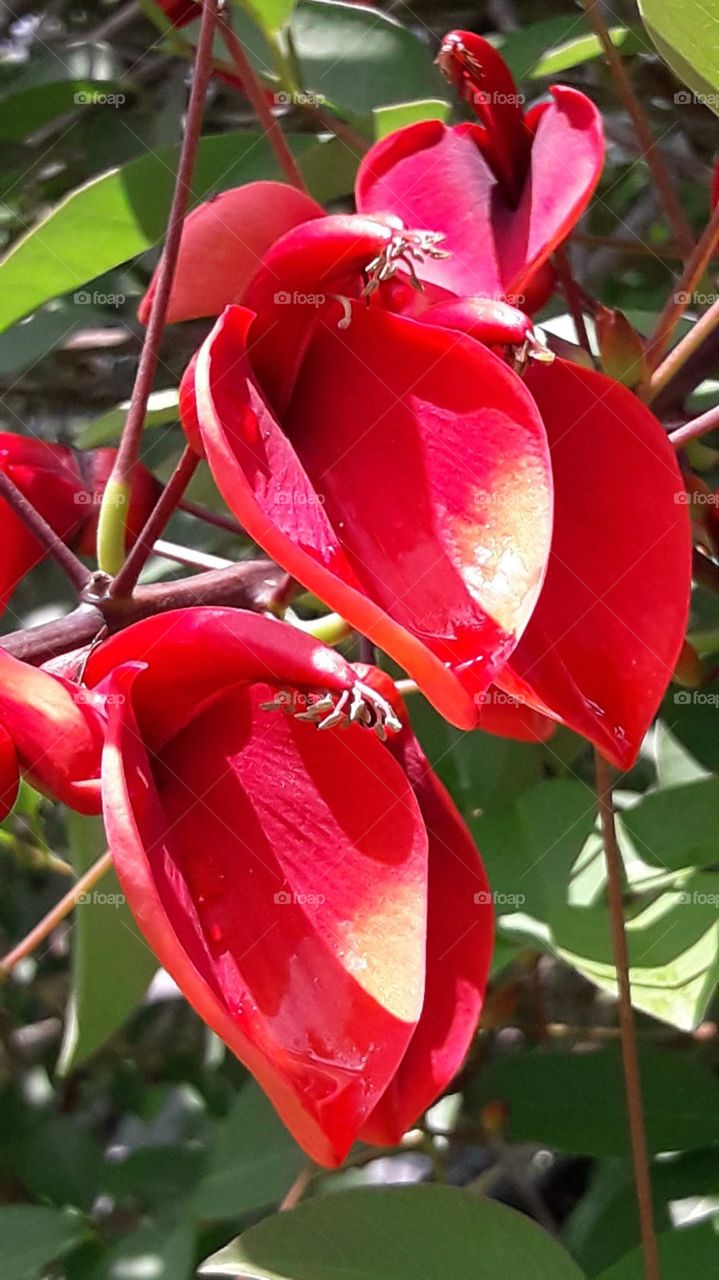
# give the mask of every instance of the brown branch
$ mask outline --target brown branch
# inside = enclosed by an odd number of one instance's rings
[[[285,137],[279,122],[270,108],[265,97],[265,90],[240,40],[230,25],[225,14],[220,17],[219,29],[221,37],[233,62],[233,68],[245,94],[249,100],[283,171],[289,182],[299,190],[307,193],[307,188],[299,168]]]
[[[620,55],[614,47],[602,15],[599,0],[581,0],[588,20],[600,42],[621,103],[632,121],[642,155],[648,166],[668,223],[684,260],[688,259],[692,252],[694,244],[693,236],[652,133],[642,106],[632,86],[630,79]]]
[[[86,588],[92,579],[92,573],[72,551],[68,548],[60,537],[5,471],[0,469],[0,495],[38,541],[54,558],[78,592]]]
[[[204,0],[200,30],[185,128],[163,250],[131,400],[108,487],[126,484],[131,476],[138,458],[148,399],[154,382],[169,300],[179,253],[184,218],[191,193],[191,183],[200,136],[206,91],[212,71],[212,52],[214,31],[217,19],[218,0]]]
[[[579,344],[588,354],[592,353],[582,307],[582,296],[580,288],[574,279],[572,274],[568,256],[565,246],[559,246],[554,252],[554,262],[560,286],[571,314]]]
[[[0,647],[23,661],[36,665],[91,643],[106,626],[111,633],[146,617],[174,609],[213,604],[264,612],[275,610],[294,590],[291,580],[272,560],[245,560],[230,569],[215,570],[167,583],[153,584],[137,588],[131,597],[124,599],[101,598],[81,604],[79,608],[62,618],[39,626],[10,633],[0,637]]]
[[[628,949],[625,930],[622,891],[623,864],[617,840],[613,807],[611,769],[607,761],[595,750],[596,782],[607,872],[607,884],[614,960],[617,976],[619,1019],[634,1176],[644,1257],[645,1280],[659,1280],[659,1267],[653,1211],[651,1185],[644,1119],[634,1014],[631,1002]]]
[[[178,509],[217,528],[245,537],[245,531],[234,517],[216,512],[202,505],[184,498],[178,505]]]

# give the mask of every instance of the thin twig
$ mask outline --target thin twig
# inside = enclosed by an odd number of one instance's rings
[[[281,1212],[291,1210],[298,1204],[318,1170],[313,1161],[309,1162],[302,1168],[277,1208]]]
[[[643,398],[647,403],[651,403],[683,367],[694,353],[700,348],[702,344],[719,325],[719,298],[718,298],[696,322],[685,336],[668,354],[649,379],[643,392]]]
[[[200,461],[199,455],[187,444],[171,476],[120,571],[110,586],[109,595],[118,597],[131,594],[155,542],[162,532],[179,503]]]
[[[668,438],[675,449],[680,449],[692,440],[696,439],[719,427],[719,406],[715,406],[701,415],[670,432]]]
[[[611,769],[601,753],[595,750],[596,781],[606,866],[613,955],[617,976],[619,1017],[624,1074],[635,1184],[644,1257],[645,1280],[659,1280],[659,1269],[643,1108],[636,1033],[631,997],[628,950],[625,930],[622,891],[623,866],[617,840],[613,807]]]
[[[579,287],[574,280],[571,270],[567,252],[565,246],[559,246],[555,251],[554,258],[555,266],[560,285],[571,314],[579,344],[588,354],[592,354],[584,317]]]
[[[266,136],[288,181],[299,190],[307,193],[307,187],[278,120],[274,115],[265,98],[265,90],[240,40],[232,28],[225,14],[220,17],[219,27],[221,37],[233,62],[234,70],[244,92],[251,104]]]
[[[184,218],[191,193],[191,182],[199,143],[206,92],[212,70],[212,52],[214,31],[217,20],[218,0],[204,0],[198,45],[186,120],[165,241],[130,405],[123,429],[113,470],[107,487],[127,484],[137,462],[148,400],[154,381],[170,295],[179,253]]]
[[[236,519],[231,516],[215,512],[211,509],[187,499],[183,499],[178,505],[178,509],[203,521],[215,527],[245,537],[245,531]]]
[[[107,851],[77,880],[74,885],[22,940],[0,961],[0,977],[6,977],[18,963],[32,953],[50,934],[72,910],[85,893],[92,889],[112,866],[111,852]]]
[[[665,351],[672,333],[690,302],[697,286],[705,272],[719,243],[719,201],[714,209],[710,220],[695,247],[677,283],[675,290],[669,296],[647,345],[646,356],[651,368],[656,367]]]
[[[652,133],[643,108],[634,90],[622,59],[612,42],[601,12],[599,0],[581,0],[588,20],[600,42],[622,106],[631,119],[641,148],[641,155],[648,166],[668,223],[685,261],[692,253],[694,242],[693,236]]]
[[[210,570],[232,568],[233,562],[225,558],[163,540],[159,540],[154,543],[152,550],[154,555],[170,560],[186,567],[201,570]]]
[[[92,580],[92,573],[66,545],[49,523],[43,517],[5,471],[0,469],[0,495],[43,547],[53,556],[77,591],[81,592]]]

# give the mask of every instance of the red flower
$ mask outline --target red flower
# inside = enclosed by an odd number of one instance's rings
[[[253,1072],[300,1143],[323,1164],[339,1163],[362,1128],[380,1141],[393,1141],[429,1105],[459,1067],[477,1025],[491,951],[491,905],[480,859],[451,801],[432,774],[414,738],[375,689],[384,689],[380,673],[354,671],[338,654],[285,624],[236,610],[203,608],[155,616],[120,632],[89,655],[83,687],[0,654],[0,710],[22,768],[71,805],[97,791],[96,776],[105,719],[102,796],[108,839],[124,892],[147,940],[195,1009]],[[391,750],[379,738],[401,729]]]
[[[111,470],[116,449],[104,448],[81,453],[68,447],[8,433],[0,433],[0,466],[39,512],[63,541],[85,555],[94,556],[95,542],[101,497]],[[6,501],[0,498],[0,539],[4,548],[0,569],[0,612],[5,607],[17,585],[30,570],[47,558],[48,553]],[[136,540],[161,491],[161,486],[146,468],[137,466],[128,516],[128,546]]]
[[[421,278],[452,293],[510,299],[531,310],[545,299],[551,279],[542,268],[555,248],[567,236],[587,206],[603,166],[603,131],[600,113],[583,93],[562,85],[551,86],[552,99],[523,112],[523,100],[500,54],[482,37],[466,32],[451,32],[442,42],[439,64],[482,122],[449,127],[435,120],[407,126],[375,144],[361,162],[356,188],[358,211],[377,216],[396,215],[406,226],[443,233],[452,252],[449,259],[425,263]]]

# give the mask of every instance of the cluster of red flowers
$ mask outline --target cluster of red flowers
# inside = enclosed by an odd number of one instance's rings
[[[527,111],[498,52],[477,36],[454,32],[443,43],[439,61],[479,121],[450,127],[431,120],[402,129],[371,148],[359,168],[356,215],[328,215],[308,197],[282,184],[263,182],[226,192],[187,217],[168,320],[220,316],[182,380],[181,413],[188,440],[207,460],[224,499],[250,536],[296,579],[400,665],[453,725],[542,740],[561,722],[586,737],[621,768],[631,765],[675,666],[685,633],[690,579],[690,530],[680,474],[661,424],[628,389],[582,364],[551,357],[530,319],[554,288],[550,259],[588,204],[603,165],[602,125],[593,103],[576,90],[556,85],[549,100]],[[1,785],[9,801],[20,769],[41,789],[86,813],[103,811],[117,872],[142,932],[191,1003],[256,1076],[301,1144],[320,1163],[338,1163],[356,1138],[394,1143],[456,1074],[477,1027],[491,954],[492,902],[479,855],[449,796],[428,766],[390,678],[372,667],[358,667],[285,623],[230,608],[196,608],[145,619],[93,648],[36,670],[0,652]],[[78,537],[74,460],[50,449],[41,465],[53,474],[51,521],[62,537]],[[19,577],[30,553],[19,550],[8,579]],[[25,535],[13,528],[13,555]]]

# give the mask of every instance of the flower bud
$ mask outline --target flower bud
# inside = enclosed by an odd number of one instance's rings
[[[648,376],[649,371],[646,359],[645,346],[643,339],[631,325],[621,311],[600,306],[595,317],[596,332],[600,353],[602,369],[606,374],[629,388],[634,388]]]

